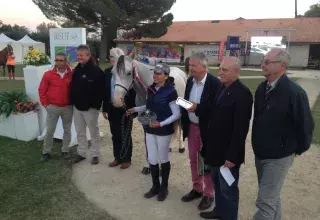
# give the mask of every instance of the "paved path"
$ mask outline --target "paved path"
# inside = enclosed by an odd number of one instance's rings
[[[145,162],[144,157],[145,153],[141,127],[136,121],[134,122],[133,137],[135,149],[134,148],[133,164],[128,170],[122,170],[118,168],[109,168],[108,163],[112,158],[111,142],[109,126],[102,118],[99,123],[102,132],[106,134],[102,140],[101,163],[93,167],[88,159],[73,167],[73,179],[80,191],[84,192],[88,199],[99,207],[106,210],[109,214],[120,220],[165,220],[169,219],[180,220],[200,220],[196,206],[197,206],[200,200],[189,203],[181,203],[180,198],[189,191],[191,186],[191,178],[187,150],[185,154],[177,154],[177,143],[173,145],[173,151],[170,155],[172,163],[172,170],[169,182],[169,196],[165,202],[159,202],[154,199],[147,200],[143,198],[142,194],[149,190],[151,183],[150,177],[140,174],[141,169]],[[289,174],[283,193],[285,220],[296,220],[301,219],[310,220],[317,219],[317,211],[319,207],[315,204],[320,194],[316,192],[318,188],[315,184],[320,178],[320,173],[315,171],[312,178],[308,181],[306,180],[310,174],[309,169],[319,166],[316,163],[319,154],[319,149],[313,146],[310,151],[303,156],[298,158]],[[250,143],[250,133],[247,142],[247,149],[246,162],[241,171],[240,186],[241,190],[240,196],[239,219],[244,220],[251,219],[255,209],[254,204],[257,190],[256,175],[254,167],[253,155]],[[320,90],[320,80],[301,79],[297,82],[307,91],[310,101],[312,107]],[[307,199],[298,201],[302,197]],[[315,161],[311,163],[305,161]]]

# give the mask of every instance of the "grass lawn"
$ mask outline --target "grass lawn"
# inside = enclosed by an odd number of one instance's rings
[[[0,187],[0,220],[38,220],[42,219],[51,220],[63,219],[76,220],[84,220],[88,219],[99,220],[109,220],[113,219],[104,211],[99,209],[94,205],[90,203],[71,181],[72,167],[70,162],[59,158],[61,143],[55,143],[52,160],[44,164],[40,162],[42,142],[36,141],[26,142],[22,142],[2,137],[0,137],[0,172],[1,176]]]
[[[53,152],[53,159],[46,164],[40,163],[42,143],[38,141],[24,142],[13,140],[8,138],[0,137],[0,220],[38,220],[42,219],[51,220],[63,220],[67,219],[72,220],[84,220],[88,219],[97,220],[109,220],[113,219],[105,211],[101,210],[88,201],[84,195],[77,188],[73,183],[71,179],[72,171],[72,167],[70,163],[59,158],[60,153],[61,143],[56,143]],[[24,90],[24,80],[0,80],[0,92],[10,90]]]
[[[315,103],[312,110],[313,115],[315,122],[315,129],[313,139],[313,143],[314,143],[320,146],[320,94],[319,94]]]
[[[0,92],[11,90],[25,90],[25,85],[23,80],[0,80]]]

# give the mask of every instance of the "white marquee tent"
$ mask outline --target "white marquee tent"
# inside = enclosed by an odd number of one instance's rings
[[[45,44],[41,42],[36,41],[32,39],[27,35],[26,34],[23,38],[18,41],[16,41],[22,45],[22,53],[23,57],[28,53],[29,47],[30,46],[32,46],[37,49],[44,53],[45,53]]]
[[[27,35],[26,35],[21,39],[18,41],[16,41],[8,37],[4,34],[0,34],[0,51],[6,47],[8,45],[6,44],[11,44],[14,53],[16,58],[15,59],[16,63],[22,63],[25,55],[28,51],[29,50],[29,46],[33,46],[33,47],[38,49],[42,52],[45,53],[45,44],[41,42],[35,41],[32,39]]]
[[[0,34],[0,51],[7,47],[8,43],[9,44],[12,46],[13,50],[14,53],[16,58],[16,62],[18,63],[23,61],[22,48],[22,44],[8,37],[4,34],[2,34],[4,33]]]

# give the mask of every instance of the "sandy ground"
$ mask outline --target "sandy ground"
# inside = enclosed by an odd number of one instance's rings
[[[101,160],[100,164],[92,167],[89,160],[84,161],[74,167],[74,172],[73,179],[77,186],[93,203],[109,212],[113,216],[119,219],[145,220],[158,219],[192,220],[201,219],[198,215],[197,206],[200,200],[189,203],[183,203],[180,199],[183,195],[190,191],[192,186],[191,181],[191,174],[187,151],[183,154],[178,153],[178,148],[177,141],[173,141],[173,150],[170,154],[172,165],[172,170],[169,182],[169,196],[165,202],[159,202],[155,199],[148,200],[143,198],[143,194],[151,188],[151,177],[140,174],[142,168],[145,163],[145,150],[143,133],[142,128],[136,120],[134,122],[133,135],[134,145],[132,166],[126,170],[122,170],[119,168],[109,168],[107,164],[113,160],[109,126],[101,117],[100,124],[101,131],[105,134],[102,139]],[[290,170],[281,194],[283,209],[283,220],[320,220],[320,147],[312,145],[308,152],[296,158],[294,164]],[[239,219],[244,220],[251,219],[255,211],[255,201],[257,194],[257,178],[254,163],[254,156],[252,150],[250,132],[247,139],[246,154],[246,162],[241,169],[239,188],[240,186],[240,196]],[[310,103],[312,106],[316,96],[320,90],[320,81],[301,80],[301,85],[313,91],[311,92],[307,91],[310,96]]]

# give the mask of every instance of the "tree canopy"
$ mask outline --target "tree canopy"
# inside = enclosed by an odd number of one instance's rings
[[[167,13],[176,1],[177,0],[92,0],[89,1],[85,0],[54,0],[33,0],[33,1],[45,15],[49,19],[64,23],[66,20],[91,27],[98,27],[102,29],[101,44],[101,53],[108,49],[105,45],[108,41],[109,45],[115,37],[118,29],[129,30],[124,37],[138,39],[142,37],[158,38],[167,33],[168,27],[172,24],[173,16],[171,13]]]
[[[306,13],[305,11],[305,15],[303,16],[310,17],[320,17],[320,3],[312,5],[311,5],[309,10]]]

